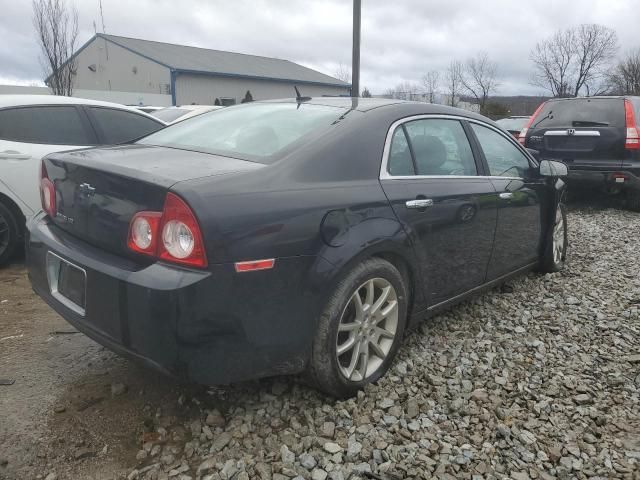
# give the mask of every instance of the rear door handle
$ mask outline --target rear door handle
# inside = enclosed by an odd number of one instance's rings
[[[422,209],[427,208],[433,206],[434,203],[432,199],[417,199],[413,200],[410,200],[406,202],[406,207],[409,209]]]
[[[509,200],[507,199],[512,199],[513,195],[513,193],[509,192],[503,192],[499,194],[499,198],[502,199]]]
[[[31,158],[31,156],[27,154],[23,154],[15,151],[3,151],[5,152],[0,152],[0,159],[15,160],[27,160],[27,159]]]

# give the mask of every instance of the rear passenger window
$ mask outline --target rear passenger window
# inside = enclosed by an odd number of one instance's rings
[[[410,176],[415,174],[413,163],[403,127],[400,127],[396,129],[392,140],[388,163],[388,172],[394,176]]]
[[[495,176],[518,177],[525,177],[530,167],[529,162],[523,153],[510,141],[502,135],[487,127],[478,124],[472,123],[472,128],[477,137],[484,154],[490,170],[490,175]]]
[[[35,106],[0,110],[0,139],[18,142],[57,145],[85,146],[94,144],[93,132],[86,129],[79,112],[74,106]]]
[[[409,145],[413,154],[418,175],[437,176],[467,176],[478,175],[472,151],[463,127],[459,121],[446,119],[423,119],[409,122],[405,124]]]
[[[99,107],[90,107],[94,119],[102,135],[104,144],[119,144],[128,142],[150,134],[162,128],[162,125],[157,122],[142,115],[122,110]]]

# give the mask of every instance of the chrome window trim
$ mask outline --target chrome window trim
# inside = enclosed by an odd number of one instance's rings
[[[391,124],[387,133],[384,146],[379,178],[380,180],[443,179],[492,179],[525,180],[521,177],[488,176],[474,175],[424,175],[402,176],[395,176],[390,174],[387,169],[392,140],[396,130],[400,126],[408,122],[426,119],[444,119],[461,121],[465,121],[471,123],[475,123],[490,129],[501,135],[522,152],[531,164],[530,154],[523,152],[522,147],[506,134],[497,128],[485,122],[475,119],[463,116],[443,114],[419,114],[400,119]],[[470,141],[469,143],[473,151],[473,148]]]

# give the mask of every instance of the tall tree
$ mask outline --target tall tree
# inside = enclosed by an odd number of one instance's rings
[[[498,85],[497,76],[497,64],[489,59],[488,54],[483,52],[477,55],[477,57],[471,58],[466,62],[464,73],[461,78],[461,81],[466,90],[476,99],[479,104],[481,113],[485,114],[488,100],[491,94],[494,93]]]
[[[640,48],[628,52],[616,66],[608,78],[609,90],[611,94],[626,95],[640,95]]]
[[[559,30],[551,37],[538,43],[532,51],[530,57],[535,67],[535,74],[533,83],[550,91],[554,97],[565,97],[578,96],[584,89],[589,95],[596,84],[604,79],[606,70],[617,53],[618,47],[617,35],[613,29],[597,24],[584,24],[563,30]]]
[[[42,55],[41,62],[48,78],[48,84],[55,95],[62,95],[71,96],[73,89],[73,78],[76,72],[77,62],[73,56],[76,46],[78,31],[78,15],[77,10],[74,6],[68,7],[65,0],[33,0],[33,22],[41,49]]]
[[[428,72],[424,75],[423,80],[423,85],[429,101],[429,103],[435,103],[436,95],[438,92],[440,75],[438,71],[433,70]]]
[[[462,90],[463,82],[463,63],[457,60],[452,60],[446,71],[445,77],[448,99],[448,104],[453,107],[457,106],[459,98],[458,98]]]

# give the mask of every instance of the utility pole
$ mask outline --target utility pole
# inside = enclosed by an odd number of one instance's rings
[[[353,0],[353,23],[352,68],[352,78],[351,97],[360,97],[360,88],[359,84],[360,76],[360,48],[361,26],[361,0]]]

